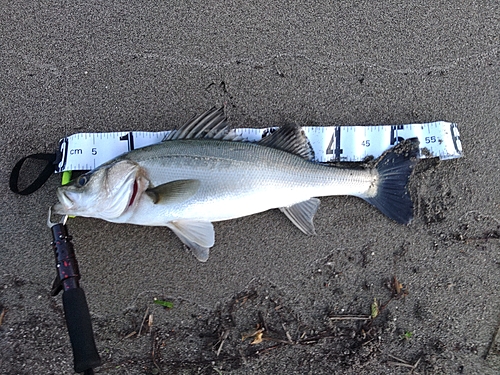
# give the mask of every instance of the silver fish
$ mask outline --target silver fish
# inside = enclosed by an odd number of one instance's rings
[[[256,143],[244,142],[231,132],[222,109],[213,108],[174,131],[161,143],[128,152],[75,179],[67,185],[57,188],[59,202],[52,207],[54,213],[99,218],[112,222],[154,226],[167,226],[190,248],[198,260],[206,261],[215,238],[212,222],[232,219],[278,208],[305,234],[315,234],[313,219],[320,202],[316,197],[335,195],[352,195],[362,198],[377,207],[387,216],[400,223],[408,224],[413,218],[413,204],[407,188],[407,184],[417,159],[419,144],[417,139],[408,140],[383,154],[372,167],[363,169],[340,168],[312,162],[313,151],[302,129],[295,125],[286,125]]]

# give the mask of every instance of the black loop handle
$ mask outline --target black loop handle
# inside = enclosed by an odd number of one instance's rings
[[[15,193],[22,195],[28,195],[39,189],[50,177],[55,171],[55,166],[58,162],[59,154],[57,153],[50,154],[46,153],[40,153],[27,156],[18,161],[12,170],[10,177],[9,186],[11,190]],[[33,182],[23,190],[19,190],[18,183],[20,171],[24,163],[27,159],[46,160],[47,164],[43,170]]]

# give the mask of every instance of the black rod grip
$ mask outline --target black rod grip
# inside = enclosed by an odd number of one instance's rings
[[[74,356],[74,368],[75,372],[80,373],[93,368],[97,367],[101,365],[101,361],[95,344],[90,315],[84,291],[80,288],[75,288],[64,291],[63,296],[63,303],[66,321]]]

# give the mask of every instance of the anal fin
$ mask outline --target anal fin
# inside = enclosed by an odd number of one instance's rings
[[[185,245],[189,247],[195,257],[202,262],[207,262],[209,255],[209,249],[214,245],[215,239],[214,229],[212,223],[207,221],[196,221],[181,220],[169,222],[167,225],[179,238]]]
[[[316,234],[314,226],[313,221],[314,216],[320,204],[320,200],[316,198],[310,198],[310,199],[293,205],[288,207],[283,207],[279,209],[305,234],[312,235]]]

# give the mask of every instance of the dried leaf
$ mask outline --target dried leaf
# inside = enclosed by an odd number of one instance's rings
[[[399,295],[401,292],[403,288],[403,286],[398,280],[395,275],[393,278],[393,286],[397,295]]]
[[[379,315],[379,305],[376,298],[374,298],[374,300],[372,304],[371,305],[371,318],[374,319]]]
[[[254,340],[251,343],[251,345],[253,345],[261,343],[263,340],[263,328],[260,332],[256,333]]]
[[[249,338],[256,336],[263,333],[264,332],[264,328],[261,328],[259,323],[254,330],[246,332],[242,334],[242,341],[244,341]],[[252,344],[254,343],[253,341]]]

